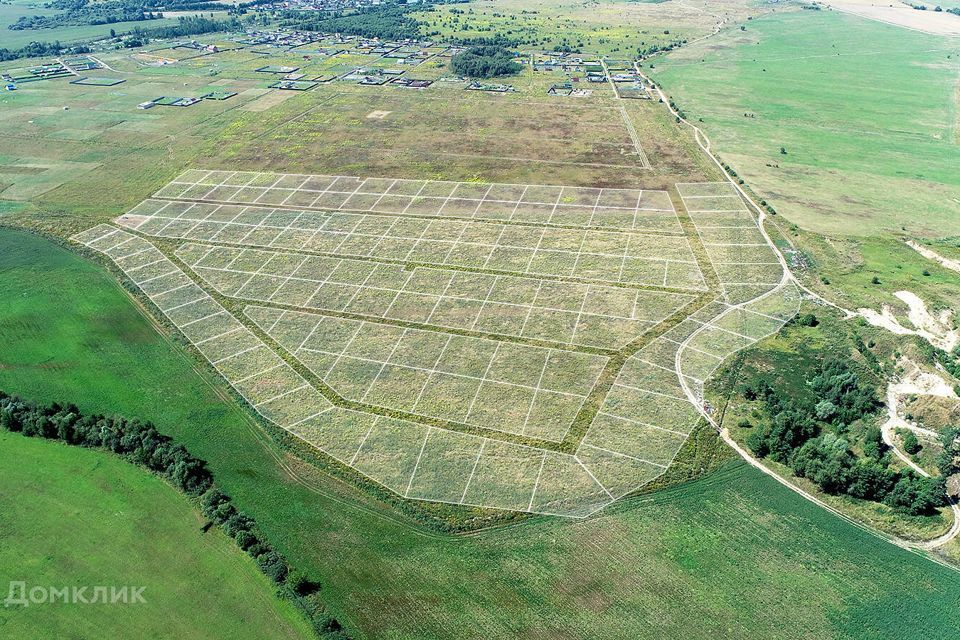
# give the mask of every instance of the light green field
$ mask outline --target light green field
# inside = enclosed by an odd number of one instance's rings
[[[654,61],[654,76],[694,122],[700,118],[718,153],[785,217],[811,232],[863,235],[905,231],[912,235],[935,236],[949,234],[960,214],[960,149],[957,145],[957,79],[960,72],[960,43],[955,39],[939,38],[827,10],[780,12],[745,22],[746,31],[733,29]]]
[[[120,35],[137,29],[144,30],[175,25],[178,21],[177,17],[181,15],[198,15],[198,12],[172,12],[161,19],[146,21],[131,21],[108,24],[67,26],[49,29],[9,30],[7,26],[16,22],[20,17],[56,15],[59,11],[45,7],[43,2],[36,0],[11,0],[0,5],[0,47],[11,49],[16,49],[35,41],[44,42],[58,41],[64,44],[110,36],[111,29]],[[213,12],[219,17],[223,17],[226,12]],[[211,12],[202,12],[206,16]]]
[[[13,49],[19,48],[35,41],[50,42],[59,41],[64,44],[101,38],[109,36],[111,28],[118,34],[129,32],[135,29],[146,29],[170,26],[177,24],[177,20],[168,18],[146,21],[137,21],[119,22],[103,25],[85,25],[69,26],[47,29],[37,29],[11,30],[7,29],[5,6],[0,6],[0,19],[4,22],[0,24],[3,47]],[[22,15],[40,15],[56,13],[49,10],[29,10],[22,12],[8,12],[14,15],[10,23],[14,22]]]
[[[105,272],[46,242],[17,232],[5,231],[0,236],[1,295],[7,302],[0,311],[0,329],[6,348],[0,361],[0,387],[40,400],[77,400],[83,410],[117,412],[152,420],[210,463],[220,482],[259,523],[294,564],[320,577],[331,609],[359,637],[425,638],[466,637],[550,632],[569,638],[592,638],[599,627],[612,637],[633,637],[852,638],[948,637],[960,585],[958,574],[893,547],[837,519],[749,469],[736,465],[701,481],[630,501],[598,518],[579,523],[542,519],[462,538],[437,535],[414,524],[372,498],[303,465],[268,442],[237,406],[226,400],[223,384],[197,372],[180,350],[162,339]],[[716,440],[704,434],[692,445],[708,453]],[[63,306],[64,291],[72,291],[74,304]]]
[[[134,628],[139,637],[220,638],[312,638],[308,625],[292,605],[273,596],[273,585],[228,537],[215,528],[203,533],[204,520],[186,498],[155,476],[112,455],[0,431],[0,464],[3,468],[4,489],[0,496],[3,526],[0,532],[0,577],[6,590],[7,580],[23,581],[30,586],[89,586],[85,597],[92,599],[94,586],[143,587],[144,603],[118,604],[50,604],[0,609],[0,626],[5,637],[124,637]]]

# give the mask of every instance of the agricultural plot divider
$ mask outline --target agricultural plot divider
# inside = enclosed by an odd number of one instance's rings
[[[678,215],[668,192],[190,170],[110,225],[100,225],[73,238],[109,257],[256,411],[275,424],[365,476],[406,498],[573,517],[587,516],[664,473],[698,421],[703,383],[724,358],[779,329],[796,311],[800,294],[782,283],[771,248],[757,241],[756,223],[739,198],[721,183],[677,185],[686,213]]]

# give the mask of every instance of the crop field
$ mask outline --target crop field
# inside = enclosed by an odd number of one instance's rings
[[[143,603],[123,607],[123,614],[117,615],[117,605],[0,607],[0,623],[5,637],[29,638],[125,636],[133,624],[143,637],[224,638],[236,637],[292,640],[310,637],[310,631],[292,604],[273,598],[274,586],[224,533],[217,530],[202,531],[202,518],[186,499],[157,477],[113,455],[30,438],[4,431],[0,435],[0,461],[4,469],[4,490],[0,498],[0,510],[4,515],[3,542],[0,555],[4,579],[23,580],[32,585],[130,585],[143,588]]]
[[[118,219],[74,236],[74,240],[107,255],[255,410],[276,425],[401,496],[420,500],[577,517],[589,515],[664,473],[699,420],[705,382],[725,357],[778,330],[799,307],[799,293],[771,271],[780,264],[733,188],[721,183],[683,183],[676,187],[698,234],[686,233],[667,191],[281,174],[190,169]],[[700,261],[720,277],[704,278]]]

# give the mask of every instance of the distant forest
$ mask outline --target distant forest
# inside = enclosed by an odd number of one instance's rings
[[[295,29],[352,35],[390,40],[415,39],[420,37],[420,23],[408,14],[412,10],[402,5],[383,5],[350,14],[337,13],[329,14],[301,11],[286,11],[281,16],[281,26]]]

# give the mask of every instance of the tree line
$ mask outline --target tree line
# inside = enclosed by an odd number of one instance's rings
[[[119,416],[85,415],[73,404],[63,405],[56,403],[45,406],[30,403],[0,391],[0,429],[28,436],[60,441],[70,445],[109,451],[162,477],[183,493],[199,502],[203,514],[229,536],[255,561],[260,569],[277,587],[280,595],[291,600],[309,619],[318,637],[324,640],[348,640],[349,637],[336,618],[327,611],[320,597],[320,585],[301,572],[294,570],[284,556],[273,548],[252,517],[236,508],[229,496],[217,487],[206,462],[190,454],[186,448],[169,437],[158,432],[152,424]]]
[[[236,18],[221,20],[197,16],[181,16],[176,24],[152,29],[142,29],[138,27],[129,32],[120,35],[125,39],[116,46],[126,48],[132,48],[145,45],[153,38],[179,38],[208,33],[238,31],[243,30],[243,24]],[[58,42],[33,42],[18,49],[0,48],[0,62],[26,58],[85,54],[92,52],[91,41],[74,43],[64,45]],[[111,29],[111,37],[117,36]]]
[[[221,20],[199,16],[181,16],[176,24],[147,30],[134,29],[133,34],[158,39],[177,38],[208,33],[238,31],[243,30],[243,24],[236,18]]]
[[[889,456],[879,428],[872,426],[866,429],[861,447],[862,456],[855,452],[846,436],[851,423],[874,416],[882,405],[877,399],[876,389],[867,384],[845,360],[829,359],[821,364],[819,372],[806,382],[813,394],[801,396],[776,390],[764,379],[745,386],[742,394],[749,400],[763,400],[771,420],[758,427],[747,439],[747,444],[758,457],[770,459],[788,466],[800,477],[808,478],[826,493],[880,502],[908,515],[932,515],[937,508],[946,504],[945,475],[937,478],[926,478],[909,470],[899,472],[888,468]]]
[[[25,46],[17,49],[0,48],[0,61],[7,61],[25,58],[30,58],[51,56],[74,55],[89,53],[93,50],[86,44],[80,44],[62,45],[59,41],[51,42],[32,42]]]
[[[55,0],[46,6],[60,11],[56,14],[23,16],[7,27],[12,30],[27,30],[46,29],[70,26],[115,24],[121,22],[136,22],[160,19],[164,17],[162,11],[173,11],[230,9],[234,6],[206,0],[172,0],[168,2],[161,0],[105,0],[94,2],[87,0]]]

